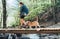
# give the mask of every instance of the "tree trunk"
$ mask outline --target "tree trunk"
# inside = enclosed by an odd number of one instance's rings
[[[3,28],[6,28],[6,0],[2,0],[3,8]]]

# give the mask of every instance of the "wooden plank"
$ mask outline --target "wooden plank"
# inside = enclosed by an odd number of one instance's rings
[[[11,29],[0,29],[0,33],[16,33],[27,34],[40,33],[38,34],[43,33],[60,33],[60,28],[45,28],[33,29],[15,29],[9,28]]]

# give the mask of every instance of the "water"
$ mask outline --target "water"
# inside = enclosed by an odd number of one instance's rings
[[[20,37],[18,38],[23,39],[60,39],[60,34],[21,34],[23,35]],[[8,36],[9,38],[7,39],[14,39],[10,36]],[[0,39],[3,37],[4,37],[4,36],[1,36],[0,34]],[[15,39],[18,39],[16,37],[18,36],[15,36]],[[6,36],[7,35],[6,33],[5,38]],[[10,33],[10,35],[11,35],[11,34]]]
[[[60,39],[60,33],[59,35],[53,34],[22,34],[22,37],[27,37],[31,39]]]
[[[22,37],[29,37],[31,39],[39,39],[40,38],[39,35],[35,34],[22,34]]]

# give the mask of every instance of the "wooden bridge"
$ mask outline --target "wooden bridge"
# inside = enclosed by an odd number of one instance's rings
[[[46,34],[55,33],[60,33],[60,28],[45,28],[33,29],[21,29],[13,28],[10,28],[6,29],[0,29],[0,33],[16,33],[27,34],[31,34],[36,33],[34,34],[39,33],[37,34],[44,33],[48,33]]]

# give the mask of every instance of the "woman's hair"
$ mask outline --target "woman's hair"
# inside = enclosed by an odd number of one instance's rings
[[[23,2],[21,2],[19,3],[23,5]]]

